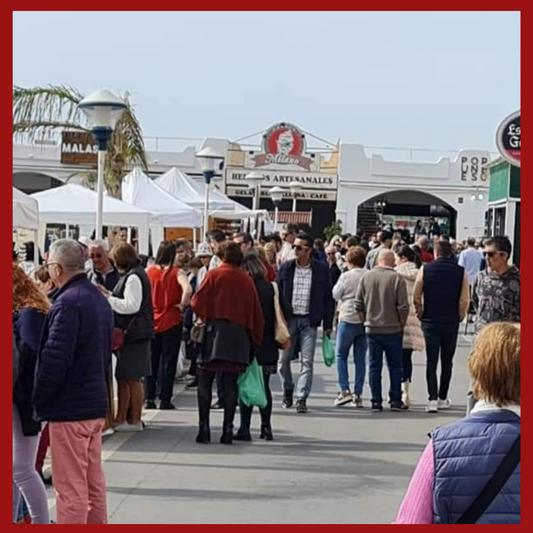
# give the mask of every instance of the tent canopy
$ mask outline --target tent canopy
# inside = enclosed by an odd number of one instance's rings
[[[135,167],[122,181],[122,199],[129,204],[139,207],[156,215],[160,223],[164,227],[195,228],[202,226],[202,212],[177,199],[159,186],[145,174],[142,171],[139,167]]]
[[[37,200],[13,187],[13,227],[31,230],[38,230],[39,226],[39,206]]]
[[[97,193],[80,185],[74,184],[66,184],[66,185],[33,194],[31,197],[38,201],[41,222],[95,227],[96,217]],[[146,253],[148,249],[148,228],[153,219],[153,214],[109,196],[103,196],[103,224],[107,226],[136,226],[139,230],[139,249],[141,253]]]
[[[203,210],[205,206],[205,185],[202,184],[191,178],[177,168],[173,167],[163,175],[154,180],[157,185],[176,198],[190,206]],[[230,199],[215,188],[211,188],[209,196],[209,210],[212,211],[243,211],[247,208]]]

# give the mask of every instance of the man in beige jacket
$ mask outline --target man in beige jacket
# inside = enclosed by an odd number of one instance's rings
[[[448,409],[452,406],[448,394],[452,375],[453,361],[457,344],[459,325],[467,314],[470,300],[468,275],[463,267],[456,264],[452,257],[452,251],[450,243],[446,241],[438,241],[435,246],[436,260],[423,266],[418,275],[414,287],[413,298],[418,317],[421,321],[426,343],[427,362],[426,377],[429,397],[427,412],[436,412],[440,409]],[[437,367],[440,356],[441,368],[440,385],[437,381]]]

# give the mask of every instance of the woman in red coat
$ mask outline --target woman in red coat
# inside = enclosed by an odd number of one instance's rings
[[[250,361],[250,352],[262,343],[264,320],[258,295],[252,279],[240,268],[243,258],[239,245],[229,241],[221,244],[217,253],[223,263],[217,268],[208,272],[198,292],[194,295],[191,304],[193,310],[206,326],[205,337],[201,353],[198,359],[199,381],[198,387],[199,431],[196,441],[201,444],[210,442],[209,416],[212,397],[212,386],[217,372],[221,372],[224,390],[224,415],[223,432],[220,442],[226,444],[233,444],[233,424],[238,397],[237,380],[239,373],[245,370]]]

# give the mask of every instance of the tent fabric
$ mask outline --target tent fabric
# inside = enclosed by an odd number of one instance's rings
[[[13,187],[13,227],[31,230],[38,230],[39,226],[39,204],[35,199]]]
[[[122,197],[124,201],[150,212],[157,216],[161,225],[165,227],[192,228],[201,227],[202,223],[202,212],[190,206],[176,198],[160,187],[137,167],[122,180]]]
[[[173,167],[163,175],[154,180],[156,184],[174,197],[192,207],[203,210],[205,207],[205,185],[191,178],[177,168]],[[246,210],[245,207],[232,200],[216,189],[212,187],[209,196],[209,209],[214,211],[223,210],[225,211]]]
[[[80,185],[74,184],[67,184],[59,187],[32,194],[31,198],[37,200],[39,206],[40,222],[45,223],[52,223],[95,227],[96,217],[97,193]],[[136,226],[139,231],[139,251],[147,254],[148,246],[148,229],[154,217],[151,213],[126,203],[115,198],[103,195],[103,224],[107,226]]]

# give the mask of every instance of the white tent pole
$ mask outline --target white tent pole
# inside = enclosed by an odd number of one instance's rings
[[[131,226],[128,226],[127,231],[127,242],[131,244],[132,236],[132,230]]]
[[[40,249],[38,241],[38,230],[33,230],[34,238],[34,260],[35,270],[37,271],[39,268],[39,261],[40,255],[39,251]]]
[[[68,223],[66,225],[66,238],[68,239],[69,237],[70,227]]]
[[[193,249],[196,250],[197,250],[197,228],[193,228]]]

